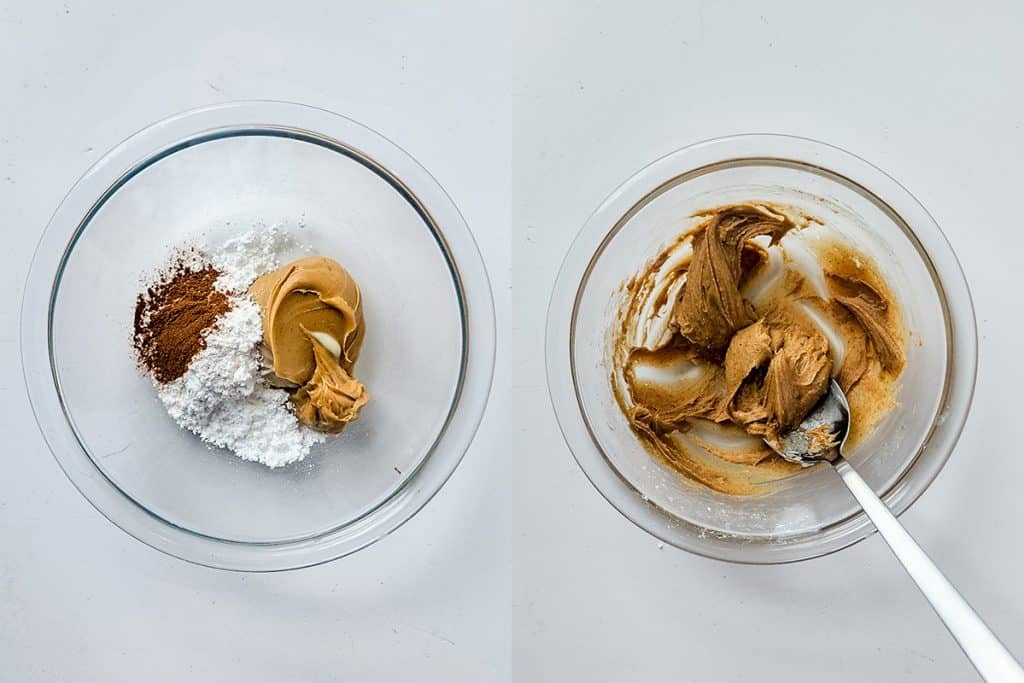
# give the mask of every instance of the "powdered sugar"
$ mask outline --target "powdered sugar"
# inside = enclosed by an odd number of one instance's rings
[[[281,255],[296,248],[296,242],[290,234],[279,226],[258,225],[249,231],[226,241],[220,246],[206,249],[213,266],[222,273],[215,285],[223,291],[230,293],[244,292],[257,277],[278,267]]]
[[[259,306],[244,292],[256,277],[278,267],[283,252],[296,248],[294,241],[283,229],[259,227],[227,242],[220,248],[207,247],[206,255],[221,274],[216,283],[217,288],[229,294],[232,306],[205,335],[206,347],[193,357],[185,374],[173,382],[157,385],[158,395],[172,418],[181,426],[196,434],[204,441],[230,450],[242,459],[259,462],[271,467],[278,467],[303,459],[314,445],[325,440],[324,435],[299,423],[290,408],[288,392],[266,385],[258,347],[263,335]]]

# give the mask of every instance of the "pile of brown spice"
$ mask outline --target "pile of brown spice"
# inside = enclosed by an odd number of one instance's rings
[[[192,358],[207,346],[204,333],[213,327],[219,317],[231,308],[229,298],[213,285],[221,273],[209,265],[195,265],[183,255],[152,285],[137,297],[134,319],[134,345],[140,366],[161,383],[170,382],[184,375]]]

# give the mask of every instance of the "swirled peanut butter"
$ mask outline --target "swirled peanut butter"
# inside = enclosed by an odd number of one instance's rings
[[[369,398],[366,389],[352,374],[366,332],[359,287],[344,268],[330,258],[314,256],[301,259],[260,277],[251,285],[249,293],[261,308],[264,334],[263,353],[279,384],[295,390],[291,397],[299,420],[322,431],[336,433],[356,417]]]
[[[764,491],[763,484],[794,473],[800,468],[782,460],[766,445],[797,425],[823,395],[834,376],[848,395],[852,418],[851,444],[862,438],[893,403],[895,385],[904,365],[904,333],[900,311],[884,279],[867,257],[845,242],[821,238],[821,221],[795,210],[760,202],[718,207],[695,214],[698,224],[671,244],[625,284],[618,321],[612,335],[612,389],[634,432],[648,449],[687,477],[721,492],[743,495]],[[815,239],[801,240],[805,232],[815,232]]]

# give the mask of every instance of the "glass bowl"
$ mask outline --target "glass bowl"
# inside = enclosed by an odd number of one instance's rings
[[[549,310],[546,345],[549,390],[562,432],[582,470],[604,497],[629,519],[658,538],[683,549],[714,558],[744,563],[781,563],[816,557],[848,546],[871,534],[873,527],[829,467],[819,466],[770,484],[759,495],[740,497],[719,493],[693,483],[651,456],[632,433],[611,392],[609,339],[621,295],[620,285],[685,229],[694,211],[728,203],[759,200],[792,205],[822,219],[874,260],[899,297],[908,331],[907,362],[897,393],[898,406],[846,455],[895,513],[900,514],[928,487],[951,453],[967,416],[976,374],[976,331],[970,293],[956,258],[934,220],[905,188],[866,161],[832,146],[806,139],[775,135],[744,135],[708,141],[676,151],[644,168],[613,192],[589,219],[571,247],[558,276]]]
[[[494,361],[494,314],[486,270],[463,218],[439,184],[409,155],[378,134],[341,116],[304,106],[274,102],[240,102],[183,113],[144,129],[109,152],[80,179],[60,205],[41,239],[28,278],[22,312],[22,353],[26,385],[41,432],[67,476],[100,512],[131,535],[164,552],[205,566],[252,571],[282,570],[325,562],[367,546],[404,523],[440,489],[459,463],[478,426],[488,396]],[[142,277],[166,262],[172,247],[197,236],[228,237],[258,223],[283,225],[315,252],[335,258],[351,272],[362,289],[367,330],[357,372],[373,397],[356,422],[298,462],[276,471],[207,446],[168,417],[149,379],[137,370],[131,346],[133,305]]]

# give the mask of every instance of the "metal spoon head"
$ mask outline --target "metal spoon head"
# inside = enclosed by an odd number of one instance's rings
[[[781,436],[778,442],[768,444],[786,460],[808,467],[821,461],[831,461],[840,455],[848,435],[850,426],[850,417],[849,406],[844,393],[835,380],[831,380],[827,392],[796,428]]]

